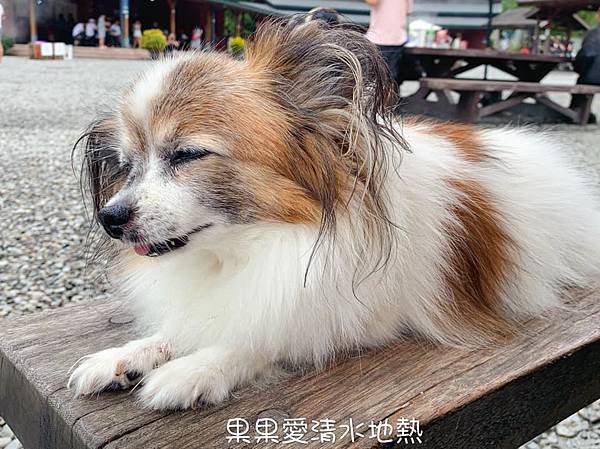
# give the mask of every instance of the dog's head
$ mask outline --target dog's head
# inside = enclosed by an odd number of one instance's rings
[[[301,24],[269,23],[261,29],[241,60],[214,52],[191,53],[158,62],[126,92],[116,110],[92,125],[87,136],[84,163],[96,218],[111,237],[118,239],[141,255],[157,256],[235,227],[264,222],[315,224],[325,233],[335,229],[335,217],[340,208],[347,210],[353,196],[360,198],[369,220],[384,220],[387,211],[378,186],[385,166],[385,139],[402,140],[392,131],[390,110],[394,100],[394,90],[388,79],[387,70],[375,47],[359,32],[347,26],[333,26],[318,21]]]

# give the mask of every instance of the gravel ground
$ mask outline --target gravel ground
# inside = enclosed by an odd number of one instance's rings
[[[2,232],[0,243],[0,320],[50,307],[56,307],[65,303],[107,296],[111,288],[95,268],[86,268],[83,250],[88,226],[77,183],[71,165],[71,147],[86,125],[134,75],[150,63],[139,61],[80,60],[72,61],[32,61],[24,58],[6,57],[0,67],[0,228]],[[527,445],[526,449],[600,449],[600,402],[581,411]],[[600,155],[597,144],[600,137],[600,126],[578,127],[561,125],[543,128],[567,143],[574,159],[593,174],[600,184]],[[18,449],[22,447],[0,417],[0,448]],[[573,82],[570,74],[555,73],[551,82]],[[595,102],[595,111],[600,117],[600,99]]]

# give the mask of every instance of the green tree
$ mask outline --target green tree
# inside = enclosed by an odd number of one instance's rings
[[[256,28],[256,22],[253,16],[247,13],[241,13],[241,28],[240,33],[241,37],[246,38],[255,32]],[[224,22],[225,34],[231,36],[236,36],[237,18],[235,13],[228,9],[226,9],[224,13]]]
[[[502,0],[503,11],[510,10],[508,9],[513,9],[518,7],[518,0]]]

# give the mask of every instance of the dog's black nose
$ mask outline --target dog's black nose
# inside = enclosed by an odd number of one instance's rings
[[[132,211],[130,208],[119,205],[113,205],[102,209],[101,209],[98,216],[99,220],[108,234],[113,238],[118,239],[122,237],[124,232],[124,227],[130,220],[132,216]]]

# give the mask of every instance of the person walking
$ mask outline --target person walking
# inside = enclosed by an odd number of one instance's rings
[[[400,86],[403,81],[403,65],[404,47],[408,39],[407,24],[408,15],[413,11],[413,0],[365,0],[367,4],[371,7],[370,25],[366,35],[369,40],[378,46],[390,70],[391,75],[395,82]]]
[[[133,47],[136,48],[140,48],[141,46],[142,30],[142,25],[140,21],[141,20],[136,20],[133,25]]]
[[[97,25],[98,27],[98,33],[97,31],[98,39],[98,44],[100,48],[106,48],[106,31],[107,27],[106,22],[106,18],[104,14],[103,14],[99,16]]]

